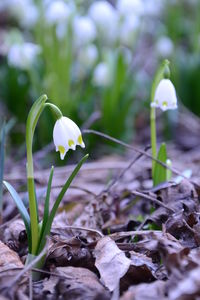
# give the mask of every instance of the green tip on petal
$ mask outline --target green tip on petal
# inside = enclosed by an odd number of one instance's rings
[[[78,143],[81,144],[83,144],[82,136],[80,134],[78,138]]]
[[[69,140],[68,143],[69,147],[73,146],[74,145],[74,141],[73,140]]]
[[[58,149],[61,154],[64,154],[65,152],[65,148],[64,147],[60,145],[59,147],[58,145]]]

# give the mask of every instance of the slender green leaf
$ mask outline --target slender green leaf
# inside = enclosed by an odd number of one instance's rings
[[[1,130],[1,136],[0,153],[0,218],[2,214],[3,197],[3,183],[4,167],[4,161],[5,153],[4,155],[5,138],[5,124],[4,122]]]
[[[87,154],[81,159],[69,177],[65,183],[58,196],[55,202],[50,214],[47,222],[43,233],[41,236],[39,247],[37,253],[38,254],[40,253],[45,245],[46,241],[46,236],[49,235],[51,229],[52,223],[58,208],[60,203],[62,200],[67,190],[70,186],[71,183],[76,176],[78,172],[83,164],[87,159],[89,155]]]
[[[30,218],[28,213],[19,195],[11,184],[6,181],[3,181],[3,183],[11,195],[14,201],[24,222],[27,234],[28,239],[29,251],[30,253],[31,245],[31,239],[30,222]]]
[[[158,163],[156,161],[155,166],[153,180],[153,185],[155,186],[161,183],[166,181],[167,179],[167,169]],[[164,163],[166,163],[167,159],[166,143],[162,143],[159,150],[157,157],[158,160]]]
[[[49,177],[47,189],[45,200],[44,210],[43,221],[42,220],[41,236],[42,236],[45,227],[49,217],[49,205],[50,195],[52,183],[53,175],[54,171],[54,167],[52,166]]]

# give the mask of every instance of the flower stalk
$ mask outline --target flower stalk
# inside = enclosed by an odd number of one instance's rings
[[[151,142],[152,154],[153,159],[152,160],[152,176],[153,182],[159,182],[159,179],[156,179],[158,174],[155,174],[155,169],[156,163],[155,159],[158,159],[157,149],[156,126],[156,109],[157,107],[164,111],[171,109],[177,109],[177,101],[175,89],[172,83],[168,78],[170,77],[169,62],[168,60],[164,60],[162,64],[156,73],[153,81],[151,93],[150,117]],[[165,145],[161,147],[163,147],[163,151],[159,151],[162,158],[164,159],[165,155],[161,155],[166,149],[164,151]],[[167,161],[162,161],[165,163]],[[168,177],[170,176],[165,175]]]

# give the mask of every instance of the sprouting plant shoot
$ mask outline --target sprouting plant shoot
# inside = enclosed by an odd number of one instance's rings
[[[13,187],[8,182],[4,181],[4,184],[13,198],[17,206],[25,225],[28,241],[28,250],[29,254],[27,258],[27,263],[28,263],[41,253],[45,246],[47,237],[50,233],[52,223],[60,203],[65,193],[69,187],[73,179],[74,179],[81,167],[88,157],[86,154],[79,162],[63,186],[55,202],[51,211],[49,211],[49,202],[54,169],[53,166],[51,169],[47,187],[44,209],[43,219],[40,221],[39,219],[36,194],[35,190],[33,158],[32,151],[32,147],[34,132],[40,116],[45,107],[50,107],[55,114],[57,119],[53,132],[53,137],[56,149],[60,154],[61,159],[64,159],[66,152],[70,149],[76,150],[76,145],[79,145],[84,148],[85,146],[83,142],[81,133],[79,128],[73,121],[66,117],[64,117],[58,107],[51,103],[47,103],[47,95],[43,95],[36,100],[31,109],[28,116],[26,126],[26,137],[27,159],[27,183],[29,199],[29,214],[20,197]],[[44,260],[43,256],[37,265],[38,269],[42,267]]]
[[[157,154],[156,129],[156,108],[160,108],[163,112],[169,109],[177,109],[177,100],[175,88],[169,78],[170,77],[169,60],[164,60],[162,64],[156,73],[152,86],[151,95],[151,104],[150,117],[151,137],[152,157],[170,166],[171,166],[171,162],[167,156],[166,144],[162,143]],[[171,177],[171,172],[165,168],[165,167],[158,163],[154,160],[152,160],[152,173],[153,185],[155,186],[162,182],[169,180]]]

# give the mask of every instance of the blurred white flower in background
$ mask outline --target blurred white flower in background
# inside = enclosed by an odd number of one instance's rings
[[[169,37],[165,36],[163,36],[159,38],[156,44],[156,51],[159,56],[163,58],[167,58],[171,56],[173,52],[174,48],[173,42],[172,41]]]
[[[109,85],[111,82],[111,74],[110,69],[107,63],[103,62],[100,62],[96,67],[93,74],[93,83],[97,86],[101,87],[105,87]]]
[[[164,1],[162,0],[143,0],[143,4],[144,12],[142,12],[146,15],[152,16],[156,16],[156,15],[160,14],[161,11],[164,6]]]
[[[157,107],[164,111],[168,110],[169,109],[176,109],[177,107],[177,101],[176,92],[174,86],[170,80],[168,79],[162,79],[159,83],[157,87],[155,92],[154,101],[151,103],[151,107]]]
[[[8,0],[7,3],[8,11],[12,17],[16,18],[20,25],[26,28],[31,28],[35,25],[37,21],[39,16],[39,12],[37,7],[34,3],[34,1],[28,0]]]
[[[81,48],[80,53],[79,51],[78,59],[81,64],[82,65],[86,68],[90,68],[94,65],[98,58],[98,52],[97,48],[94,44],[90,44],[85,47]]]
[[[62,23],[67,23],[69,17],[71,13],[71,10],[69,5],[63,1],[59,0],[58,0],[51,2],[47,5],[45,13],[46,22],[52,25],[56,25]]]
[[[19,68],[25,70],[29,69],[33,63],[36,58],[37,55],[41,52],[41,48],[37,45],[32,43],[24,43],[20,44],[15,44],[11,46],[8,52],[8,64],[13,67]]]
[[[93,22],[89,17],[85,16],[80,16],[82,17],[76,16],[73,23],[74,35],[74,41],[76,46],[80,46],[85,45],[91,42],[95,39],[96,35],[96,28]]]
[[[138,17],[133,15],[129,15],[131,16],[127,16],[122,22],[119,31],[120,39],[121,43],[129,47],[132,47],[134,43],[135,37],[136,32],[140,25],[140,21]]]
[[[92,3],[92,4],[89,9],[89,15],[92,19],[96,25],[100,35],[108,42],[112,42],[116,40],[117,36],[118,28],[118,19],[119,21],[118,15],[116,10],[111,4],[106,1],[99,1]]]
[[[128,15],[141,15],[143,11],[144,5],[142,2],[142,0],[118,0],[117,2],[117,6],[116,6],[121,16],[126,17]]]

